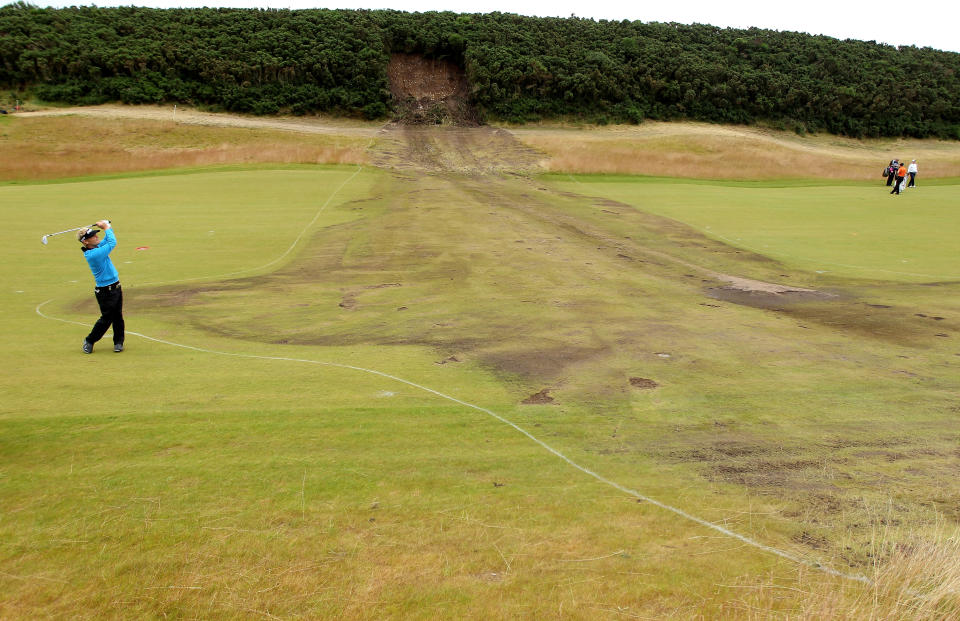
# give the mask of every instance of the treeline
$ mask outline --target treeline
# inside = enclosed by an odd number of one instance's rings
[[[388,114],[391,102],[385,70],[391,53],[403,52],[453,60],[465,69],[475,105],[488,118],[520,122],[549,118],[575,117],[594,122],[640,122],[645,119],[688,119],[728,123],[766,122],[798,131],[822,131],[851,136],[896,136],[960,138],[960,53],[756,29],[722,29],[711,26],[563,18],[535,18],[506,14],[404,13],[399,11],[98,8],[41,9],[21,2],[0,8],[0,88],[30,93],[37,98],[74,104],[183,102],[254,114],[329,112],[378,118]]]

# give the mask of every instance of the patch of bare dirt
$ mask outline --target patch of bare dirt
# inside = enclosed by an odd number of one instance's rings
[[[549,389],[544,389],[539,392],[532,395],[522,401],[523,404],[550,404],[554,402],[554,398],[549,395]]]
[[[642,389],[655,389],[660,385],[655,381],[651,379],[636,377],[631,377],[629,380],[631,386]]]
[[[779,494],[785,489],[822,492],[831,486],[822,473],[825,462],[799,454],[797,450],[782,445],[759,442],[757,438],[741,436],[734,432],[722,432],[725,437],[720,439],[706,440],[693,448],[665,448],[662,454],[667,460],[691,463],[698,463],[703,466],[702,475],[709,480],[718,481],[746,486],[762,494]],[[688,439],[680,445],[690,444]]]
[[[803,531],[792,538],[795,542],[817,550],[823,550],[828,548],[830,544],[829,540],[825,537],[821,535],[814,535],[806,531]]]
[[[816,291],[811,289],[772,283],[718,273],[712,274],[718,280],[729,283],[729,288],[741,291],[766,293],[775,294],[813,294],[817,297],[823,298],[836,297],[831,294]]]
[[[357,298],[363,291],[367,291],[388,288],[402,287],[401,283],[382,283],[384,284],[368,285],[357,288],[354,288],[344,291],[343,299],[339,304],[340,307],[350,310],[356,308],[358,304]]]
[[[551,381],[561,378],[568,369],[579,363],[593,359],[608,351],[603,348],[568,344],[562,345],[537,347],[532,345],[520,350],[510,347],[494,351],[482,352],[479,357],[482,363],[499,372],[523,378],[539,378]]]
[[[396,112],[396,120],[403,124],[452,124],[460,126],[476,126],[480,124],[478,112],[469,103],[470,88],[463,69],[449,60],[429,59],[421,55],[397,53],[392,55],[387,70],[387,74]]]
[[[463,69],[451,61],[426,58],[416,54],[393,54],[387,72],[396,112],[395,120],[385,127],[372,154],[373,163],[378,167],[433,172],[451,172],[471,175],[510,172],[523,172],[533,169],[543,158],[542,154],[522,144],[507,130],[481,126],[478,111],[469,103],[470,89]]]
[[[911,440],[906,437],[893,436],[885,437],[865,437],[859,436],[855,437],[843,436],[824,441],[823,446],[835,451],[840,450],[856,448],[885,448],[900,447],[911,444]]]
[[[906,309],[896,309],[888,305],[864,304],[846,293],[842,294],[800,288],[760,287],[739,288],[732,286],[707,288],[706,293],[712,298],[745,306],[781,313],[799,321],[801,325],[811,322],[829,326],[833,329],[888,342],[913,345],[945,333],[936,333],[931,327],[957,329],[954,324],[944,319],[937,320],[912,314]]]
[[[739,286],[734,285],[708,289],[709,296],[716,299],[752,307],[770,309],[793,303],[818,300],[827,300],[838,297],[837,295],[809,289],[791,288],[773,283],[767,283],[745,279],[734,279],[740,281]]]

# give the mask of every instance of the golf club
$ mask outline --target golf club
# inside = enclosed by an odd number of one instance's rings
[[[77,231],[86,228],[91,228],[96,227],[96,223],[91,225],[83,226],[54,233],[43,235],[40,242],[44,245],[48,245],[48,238],[54,236],[66,233]],[[109,223],[112,221],[108,220],[106,221]]]

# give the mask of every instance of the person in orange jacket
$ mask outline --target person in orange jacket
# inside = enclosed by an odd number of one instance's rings
[[[900,193],[902,183],[907,173],[907,169],[905,165],[901,163],[896,173],[896,176],[894,184],[894,188],[891,192],[891,194],[899,195]]]

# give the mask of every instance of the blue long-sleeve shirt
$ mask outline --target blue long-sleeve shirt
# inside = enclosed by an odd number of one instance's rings
[[[112,263],[109,257],[110,252],[116,247],[117,243],[114,233],[112,229],[106,229],[104,237],[96,248],[89,249],[83,248],[84,255],[94,276],[97,287],[106,286],[118,282],[119,278],[118,272]]]

